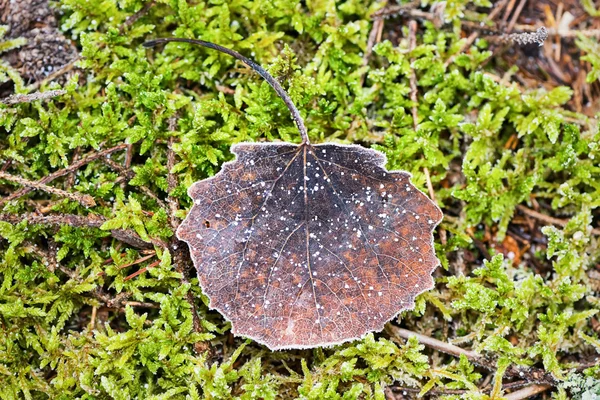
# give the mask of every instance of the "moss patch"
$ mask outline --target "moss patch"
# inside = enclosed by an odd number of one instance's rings
[[[496,77],[494,59],[485,39],[470,44],[453,28],[466,15],[475,21],[486,17],[471,10],[488,2],[447,1],[445,27],[421,22],[415,49],[409,49],[408,29],[386,23],[386,35],[364,62],[373,21],[368,17],[385,3],[247,0],[232,2],[62,0],[55,5],[62,11],[61,31],[77,43],[82,57],[67,83],[43,82],[42,90],[65,89],[67,93],[50,100],[0,106],[0,155],[2,172],[34,182],[51,176],[43,188],[20,196],[21,184],[1,178],[0,267],[0,398],[98,398],[381,399],[394,388],[457,398],[486,398],[493,389],[498,396],[503,382],[536,379],[509,373],[515,365],[532,366],[552,376],[556,397],[585,394],[598,385],[599,369],[588,369],[600,349],[596,315],[600,306],[598,231],[600,137],[597,120],[571,111],[566,105],[573,93],[567,86],[531,91]],[[405,169],[413,174],[412,182],[426,193],[428,177],[445,217],[436,235],[436,247],[443,264],[436,276],[436,288],[418,298],[416,311],[404,313],[395,324],[485,355],[496,372],[385,332],[334,348],[276,352],[232,336],[220,314],[209,310],[193,273],[183,244],[174,241],[174,227],[191,206],[185,190],[192,182],[214,175],[222,163],[231,159],[230,145],[243,141],[299,141],[299,135],[283,102],[261,78],[229,56],[182,44],[168,44],[163,51],[142,49],[143,40],[172,36],[198,38],[233,48],[266,67],[284,85],[305,118],[312,142],[357,143],[386,152],[389,169]],[[13,81],[16,92],[27,93],[27,84],[7,64],[0,64],[0,81]],[[593,39],[578,39],[593,67],[590,82],[598,77]],[[418,104],[410,101],[410,75],[416,73]],[[0,51],[24,44],[21,39],[0,42]],[[91,196],[94,206],[81,202]]]

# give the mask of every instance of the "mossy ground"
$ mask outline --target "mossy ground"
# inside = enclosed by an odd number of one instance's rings
[[[72,398],[341,399],[414,397],[418,394],[475,399],[500,398],[509,389],[539,381],[531,370],[552,374],[551,388],[545,394],[557,398],[588,398],[600,392],[600,368],[592,368],[600,348],[597,314],[600,307],[598,228],[600,197],[600,139],[597,116],[571,108],[572,89],[565,87],[530,89],[497,74],[507,65],[489,50],[498,46],[480,38],[471,43],[461,36],[460,21],[484,21],[492,5],[486,1],[445,1],[444,26],[420,19],[416,47],[410,51],[406,13],[385,21],[382,39],[366,58],[373,21],[369,16],[386,2],[237,0],[232,2],[165,0],[148,3],[138,0],[62,0],[53,5],[62,12],[59,29],[76,43],[82,57],[64,85],[52,80],[41,83],[41,90],[66,89],[66,94],[48,100],[0,106],[0,152],[2,173],[36,182],[59,170],[65,173],[45,185],[68,192],[38,190],[16,197],[21,185],[1,178],[0,190],[4,199],[0,228],[0,398]],[[386,152],[390,168],[411,171],[415,185],[428,193],[428,180],[445,217],[436,234],[436,247],[443,266],[435,273],[437,288],[418,297],[416,310],[403,313],[393,324],[484,354],[489,371],[464,356],[456,358],[385,331],[335,348],[276,352],[232,335],[221,315],[208,309],[182,245],[174,241],[173,229],[191,205],[185,189],[194,181],[214,175],[231,156],[230,145],[242,141],[300,141],[286,107],[270,87],[248,68],[224,54],[179,43],[148,51],[140,46],[145,39],[173,36],[205,39],[236,50],[264,65],[284,85],[303,114],[313,142],[357,143]],[[600,75],[597,40],[583,37],[564,43],[581,47],[589,63],[588,83],[595,86]],[[0,64],[0,78],[21,94],[32,90],[7,63]],[[115,146],[120,147],[73,170],[66,167]],[[0,44],[0,51],[24,44],[22,40],[8,39]],[[415,73],[418,103],[411,102],[411,75]],[[516,375],[508,372],[517,364],[536,368]],[[599,13],[589,1],[580,2],[588,14]],[[424,1],[421,10],[429,11],[432,1]]]

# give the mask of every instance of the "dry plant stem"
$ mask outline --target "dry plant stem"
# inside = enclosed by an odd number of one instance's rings
[[[512,18],[507,27],[506,32],[506,33],[510,33],[511,32],[519,17],[527,1],[528,0],[520,0],[520,1],[515,12],[512,17]]]
[[[406,4],[398,5],[387,6],[377,11],[371,15],[371,19],[379,19],[384,18],[395,15],[403,14],[407,14],[412,17],[420,18],[424,18],[424,15],[427,15],[432,18],[433,14],[429,13],[423,12],[417,9],[419,7],[420,1],[416,0]]]
[[[177,128],[177,121],[178,115],[176,114],[169,118],[169,124],[168,128],[171,133],[168,141],[167,162],[167,202],[169,206],[169,220],[172,228],[176,229],[180,222],[175,215],[179,208],[179,204],[178,199],[170,195],[177,186],[177,177],[171,172],[175,164],[175,154],[173,147],[175,140],[173,132],[175,132]]]
[[[28,103],[39,100],[46,100],[55,97],[63,95],[67,93],[67,90],[52,90],[44,92],[37,92],[29,94],[15,94],[1,100],[0,102],[7,105],[13,105],[21,103]]]
[[[45,216],[29,213],[20,215],[6,214],[0,214],[0,221],[4,221],[13,224],[17,224],[24,221],[30,224],[38,224],[55,226],[59,227],[63,225],[67,225],[77,227],[99,228],[107,219],[102,216],[92,214],[92,215],[85,216],[66,214]],[[151,243],[147,243],[132,230],[117,229],[110,231],[112,237],[118,240],[128,244],[133,247],[141,249],[149,249],[153,247]],[[162,241],[153,239],[153,244],[162,247],[167,247]]]
[[[503,16],[501,21],[503,26],[507,23],[511,13],[516,3],[516,0],[510,0],[505,10],[505,12]]]
[[[489,21],[493,21],[497,14],[498,15],[507,4],[509,0],[502,0],[494,5],[494,7],[487,17],[488,22]]]
[[[371,30],[369,36],[367,44],[367,48],[363,57],[363,61],[362,65],[363,67],[367,66],[373,49],[374,45],[380,42],[383,30],[384,23],[383,19],[375,19]],[[366,73],[363,73],[360,80],[360,85],[362,86],[366,77]],[[386,1],[384,6],[388,4]]]
[[[407,339],[412,336],[415,336],[419,342],[427,346],[447,354],[457,357],[464,354],[469,360],[473,360],[481,358],[480,355],[475,352],[463,349],[459,347],[412,331],[397,327],[391,324],[387,324],[386,329],[392,336]]]
[[[535,384],[505,395],[504,398],[506,400],[517,400],[526,399],[543,392],[553,387],[547,384],[539,385]]]
[[[97,314],[97,308],[98,307],[94,306],[92,308],[92,313],[91,317],[90,326],[89,330],[92,331],[95,329],[95,325]]]
[[[117,308],[117,309],[121,308],[123,303],[128,300],[131,294],[126,292],[122,292],[116,295],[110,295],[104,292],[103,292],[101,288],[96,288],[94,291],[90,292],[93,297],[101,301],[106,307],[111,308]]]
[[[118,270],[122,269],[138,264],[147,260],[155,256],[155,252],[154,250],[151,254],[147,255],[127,264],[118,266]],[[104,271],[98,272],[98,276],[102,276],[106,274]],[[107,259],[108,263],[112,263],[112,259]]]
[[[161,261],[159,260],[152,263],[147,266],[140,269],[134,273],[124,278],[123,281],[127,281],[145,272],[149,269],[153,268],[159,265]]]
[[[106,156],[116,151],[122,150],[127,147],[127,144],[122,144],[90,155],[73,163],[67,167],[51,174],[37,181],[36,184],[47,184],[55,179],[66,175],[95,160]],[[33,189],[30,186],[19,190],[4,199],[0,199],[0,207],[7,202],[12,201],[27,194]]]
[[[176,236],[173,236],[171,243],[171,250],[173,254],[173,260],[176,271],[181,274],[181,282],[185,285],[190,285],[190,284],[185,267],[188,263],[189,259],[187,257],[186,253],[182,248],[182,243],[177,240]],[[190,304],[193,322],[194,331],[201,334],[204,330],[202,326],[194,300],[193,292],[188,291],[186,295],[186,301]],[[194,345],[194,349],[197,354],[201,354],[210,350],[210,345],[206,342],[196,342]]]
[[[461,395],[469,392],[468,390],[454,389],[433,389],[428,391],[426,395],[432,395],[436,396],[447,395]],[[421,389],[417,388],[403,387],[395,386],[390,388],[391,390],[397,392],[420,393]],[[396,399],[396,394],[392,392],[393,398]],[[399,399],[404,399],[407,397],[403,396]]]
[[[159,305],[151,303],[140,302],[136,301],[129,301],[124,303],[124,306],[138,307],[142,308],[146,308],[159,309],[160,307]]]
[[[33,189],[39,190],[75,201],[86,207],[94,207],[96,204],[92,196],[85,194],[79,194],[68,192],[67,191],[49,186],[42,183],[30,181],[20,177],[8,174],[4,172],[0,172],[0,178]]]
[[[109,158],[105,158],[101,160],[108,166],[120,175],[124,180],[129,181],[135,177],[135,172],[129,169],[124,167]],[[145,195],[155,200],[160,207],[167,210],[167,206],[163,200],[158,197],[148,188],[142,185],[140,186],[134,186],[137,188]]]
[[[463,354],[473,363],[481,367],[492,371],[496,371],[496,366],[493,361],[487,360],[476,352],[463,349],[459,347],[418,333],[395,326],[391,324],[386,324],[386,331],[393,337],[407,339],[411,336],[416,336],[420,343],[444,353],[458,357]],[[513,365],[508,368],[504,374],[521,379],[524,379],[531,383],[550,385],[554,386],[556,382],[552,375],[543,370],[536,368],[523,368]]]
[[[189,255],[184,251],[182,242],[178,241],[176,236],[172,237],[170,250],[173,255],[173,264],[177,272],[181,274],[181,282],[185,285],[190,285],[185,266],[190,264]],[[194,331],[201,334],[204,330],[202,326],[192,292],[188,291],[186,295],[186,301],[190,304],[193,322]],[[194,345],[194,351],[198,354],[205,353],[211,349],[209,343],[203,342],[196,342]]]
[[[567,226],[568,221],[552,217],[533,210],[526,207],[522,205],[517,205],[517,209],[522,212],[522,213],[540,221],[554,225],[559,226],[563,228]],[[591,230],[592,234],[596,235],[600,235],[600,229],[595,228]]]

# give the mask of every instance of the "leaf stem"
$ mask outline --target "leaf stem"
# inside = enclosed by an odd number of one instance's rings
[[[266,80],[269,85],[273,88],[289,109],[302,137],[302,144],[310,144],[308,134],[302,118],[299,111],[294,104],[291,98],[283,88],[265,69],[255,62],[235,51],[230,49],[213,43],[200,40],[181,38],[160,38],[143,43],[144,47],[148,48],[156,46],[158,44],[172,42],[178,42],[194,44],[213,49],[229,55],[241,61],[250,67]]]

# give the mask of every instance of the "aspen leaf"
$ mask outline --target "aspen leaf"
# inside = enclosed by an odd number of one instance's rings
[[[237,144],[231,148],[237,159],[223,165],[221,171],[213,177],[193,184],[187,192],[195,203],[176,233],[179,239],[188,243],[202,289],[210,300],[210,306],[232,322],[232,333],[252,338],[272,349],[305,348],[331,345],[363,337],[369,332],[382,330],[385,323],[402,311],[413,308],[415,296],[433,287],[432,271],[440,264],[434,253],[432,232],[443,215],[434,203],[411,184],[407,172],[385,170],[386,159],[382,153],[355,145],[311,144],[299,114],[281,87],[262,68],[227,48],[227,53],[235,56],[254,68],[267,79],[288,105],[303,137],[302,143]],[[160,39],[147,45],[170,41],[187,41],[178,39]],[[210,44],[212,48],[223,51],[218,45]],[[208,42],[190,41],[204,46]]]

